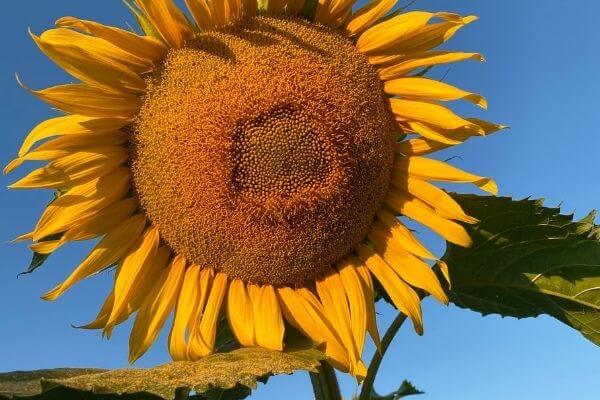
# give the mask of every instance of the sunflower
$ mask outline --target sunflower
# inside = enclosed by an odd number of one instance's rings
[[[82,279],[114,267],[114,286],[95,319],[84,328],[102,329],[108,337],[115,326],[136,314],[130,338],[130,362],[137,360],[150,347],[174,309],[168,347],[174,360],[193,360],[215,352],[217,325],[226,320],[240,345],[285,350],[291,332],[299,332],[321,349],[333,366],[361,378],[366,372],[361,357],[367,334],[379,345],[374,306],[376,281],[400,311],[409,316],[418,335],[424,331],[419,293],[428,293],[444,304],[449,301],[429,263],[438,261],[398,217],[406,217],[428,227],[453,244],[469,247],[471,240],[460,223],[475,223],[447,193],[430,182],[470,183],[495,194],[495,181],[422,156],[501,129],[500,125],[456,115],[442,103],[461,99],[486,108],[484,97],[423,76],[430,67],[470,59],[483,61],[481,54],[433,50],[477,18],[444,12],[392,11],[397,0],[375,0],[354,11],[355,0],[213,0],[185,0],[192,20],[170,0],[139,0],[127,3],[144,29],[142,34],[72,17],[59,18],[54,28],[32,37],[42,52],[80,82],[29,91],[65,114],[35,126],[5,173],[30,160],[48,162],[9,187],[16,189],[55,189],[55,199],[47,206],[33,231],[18,238],[32,241],[31,250],[47,256],[69,242],[101,238],[70,276],[42,297],[54,301]]]

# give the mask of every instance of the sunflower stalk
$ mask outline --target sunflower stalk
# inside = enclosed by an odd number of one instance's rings
[[[331,366],[325,362],[321,362],[318,373],[310,373],[310,377],[313,389],[315,400],[342,400],[342,398],[339,386],[335,372]]]
[[[381,341],[381,346],[380,351],[376,351],[372,358],[368,368],[366,377],[361,387],[361,391],[358,400],[369,400],[372,398],[374,382],[384,356],[391,343],[399,330],[405,321],[407,317],[404,313],[399,313],[387,330]]]

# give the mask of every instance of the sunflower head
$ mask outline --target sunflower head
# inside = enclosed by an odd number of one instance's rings
[[[136,0],[131,6],[145,30],[144,35],[73,17],[60,18],[55,28],[33,38],[43,52],[81,82],[31,92],[66,114],[43,122],[30,133],[6,173],[28,160],[45,160],[49,163],[17,181],[12,188],[54,188],[58,193],[31,232],[20,237],[32,241],[32,250],[47,255],[70,241],[102,238],[71,275],[43,297],[52,301],[82,279],[115,265],[115,284],[95,320],[86,326],[110,334],[113,328],[136,313],[130,344],[131,362],[147,351],[172,311],[176,311],[169,338],[169,351],[175,360],[192,360],[214,352],[217,325],[224,314],[239,344],[285,350],[285,327],[294,327],[324,351],[331,364],[360,378],[366,373],[361,356],[367,333],[379,344],[374,308],[374,276],[399,310],[411,317],[418,334],[423,328],[418,288],[445,303],[446,295],[427,261],[436,259],[398,217],[408,217],[434,230],[447,240],[466,247],[472,242],[459,222],[475,223],[434,181],[470,183],[495,193],[495,182],[421,156],[500,129],[500,125],[456,115],[441,103],[461,99],[486,107],[482,96],[421,76],[431,66],[469,59],[483,59],[479,54],[433,50],[475,19],[450,13],[392,12],[396,1],[376,0],[353,12],[354,0],[319,2],[314,8],[300,0],[270,1],[260,7],[255,0],[186,0],[193,23],[171,0]]]

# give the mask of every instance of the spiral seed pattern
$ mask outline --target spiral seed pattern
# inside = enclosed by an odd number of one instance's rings
[[[255,17],[218,31],[200,33],[182,49],[171,50],[161,69],[147,81],[148,89],[131,133],[132,155],[131,162],[137,194],[149,218],[158,228],[164,241],[194,264],[215,268],[247,282],[280,286],[300,286],[312,281],[347,254],[363,239],[388,190],[394,147],[395,124],[379,78],[367,61],[341,33],[297,19],[266,17]]]

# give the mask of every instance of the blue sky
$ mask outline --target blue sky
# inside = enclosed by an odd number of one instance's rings
[[[564,209],[581,217],[590,209],[600,207],[600,188],[597,183],[600,144],[598,95],[600,91],[600,32],[597,21],[600,5],[597,0],[566,1],[562,0],[418,0],[414,8],[477,14],[481,19],[459,33],[448,48],[484,52],[488,62],[481,64],[474,62],[432,71],[436,77],[447,73],[446,81],[486,95],[491,106],[486,114],[466,105],[459,110],[511,125],[512,129],[443,153],[442,158],[457,156],[456,165],[497,179],[503,195],[543,197],[552,205],[561,203]],[[392,391],[405,377],[427,392],[422,400],[473,399],[499,400],[509,398],[535,400],[598,399],[600,391],[600,349],[583,339],[579,334],[549,318],[520,320],[481,316],[452,306],[446,308],[426,299],[424,306],[426,334],[418,338],[407,325],[399,334],[384,363],[376,385],[379,392]],[[52,304],[39,300],[39,295],[65,277],[90,244],[79,244],[60,251],[37,273],[17,279],[16,275],[28,265],[30,255],[25,245],[10,245],[7,240],[30,229],[51,194],[41,191],[19,192],[0,190],[0,261],[0,371],[68,366],[126,367],[129,324],[117,329],[111,341],[102,340],[99,333],[77,330],[69,326],[91,320],[109,290],[112,278],[108,273],[86,281]],[[16,71],[29,86],[39,88],[66,81],[68,77],[39,53],[27,34],[28,27],[38,34],[62,15],[72,15],[122,26],[133,21],[120,0],[91,1],[69,0],[22,0],[5,2],[0,30],[4,49],[0,69],[0,119],[4,125],[0,139],[0,163],[6,164],[14,155],[23,136],[38,122],[53,115],[48,107],[17,87],[13,76]],[[261,386],[253,398],[299,400],[312,398],[307,376],[301,372],[292,377],[275,377],[267,387]],[[156,346],[136,365],[151,366],[168,361],[163,334]],[[380,304],[380,328],[384,328],[395,314],[391,308]],[[343,392],[348,398],[357,387],[351,379],[342,377]],[[15,177],[0,177],[3,188]]]

